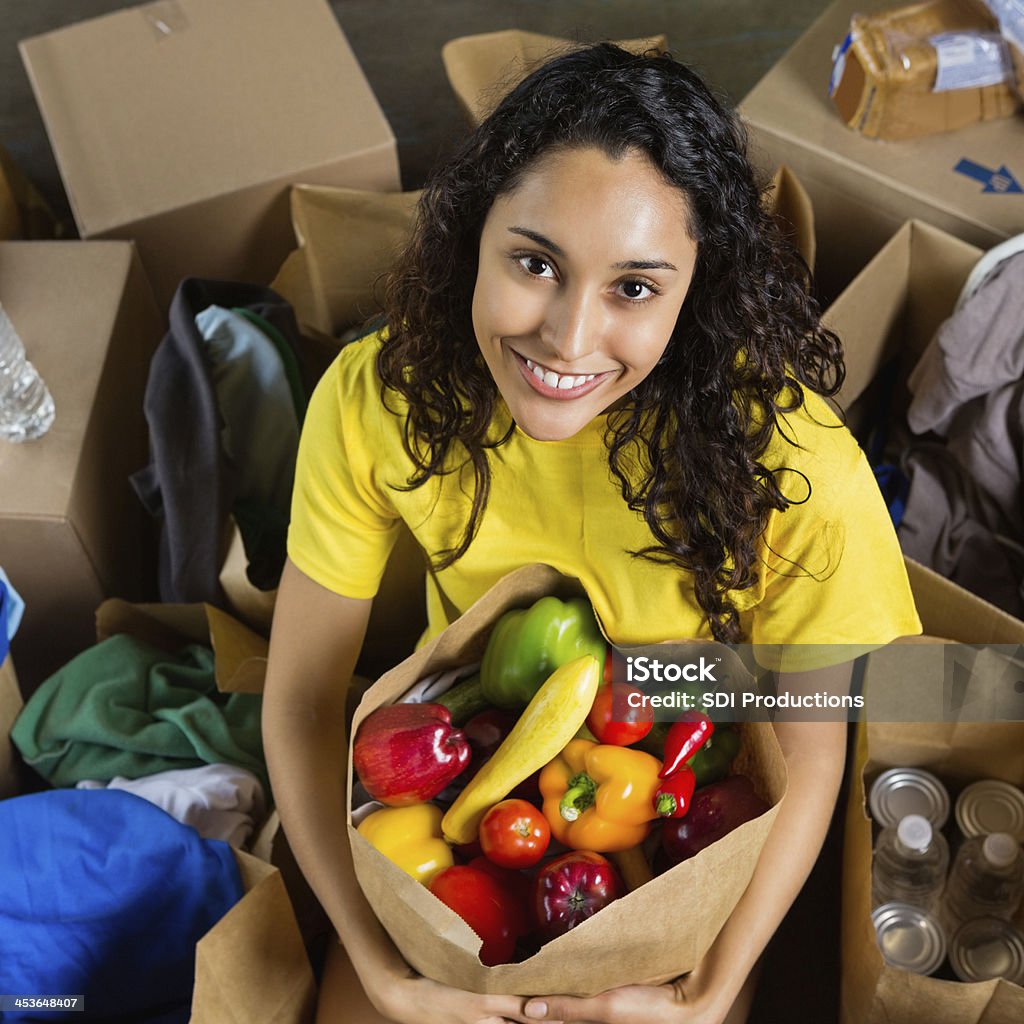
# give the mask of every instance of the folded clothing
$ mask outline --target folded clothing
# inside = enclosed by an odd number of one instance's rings
[[[164,771],[218,763],[234,764],[254,772],[266,789],[268,785],[260,729],[260,695],[219,692],[215,683],[213,653],[209,648],[191,643],[173,655],[127,634],[118,634],[86,650],[47,679],[30,698],[16,720],[10,737],[28,765],[55,786],[73,786],[82,779],[107,781],[117,776],[134,779]]]
[[[256,824],[262,820],[265,810],[262,788],[256,776],[251,772],[231,765],[214,764],[196,768],[160,772],[134,780],[116,777],[105,783],[97,780],[81,780],[76,787],[80,789],[116,789],[132,793],[158,806],[178,821],[195,829],[203,838],[220,840],[239,848],[248,841]]]
[[[0,993],[84,995],[84,1014],[7,1010],[4,1021],[145,1021],[149,1024],[184,1024],[189,1020],[197,942],[244,894],[235,856],[227,844],[205,839],[138,796],[118,791],[55,790],[0,801]]]

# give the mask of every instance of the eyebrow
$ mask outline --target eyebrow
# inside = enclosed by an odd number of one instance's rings
[[[550,239],[540,233],[521,226],[510,226],[508,232],[530,239],[559,258],[565,258],[565,251]],[[678,272],[678,268],[672,263],[662,260],[625,260],[612,265],[614,269],[629,270],[666,270]]]

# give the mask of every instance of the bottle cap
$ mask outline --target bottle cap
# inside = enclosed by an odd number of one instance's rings
[[[932,826],[926,818],[917,814],[904,815],[897,828],[897,836],[899,841],[904,847],[917,852],[924,852],[930,846],[933,836]]]
[[[1006,833],[992,833],[985,838],[982,849],[984,857],[995,867],[1007,867],[1017,859],[1019,852],[1019,844],[1014,837]]]

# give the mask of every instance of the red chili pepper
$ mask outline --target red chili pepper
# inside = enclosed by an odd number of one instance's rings
[[[683,818],[689,810],[691,801],[696,785],[696,776],[692,768],[684,763],[671,777],[662,781],[659,785],[653,797],[654,808],[660,817],[671,818]]]
[[[685,711],[672,725],[666,738],[662,768],[658,776],[663,779],[670,777],[695,753],[714,732],[714,724],[708,715],[696,710]]]

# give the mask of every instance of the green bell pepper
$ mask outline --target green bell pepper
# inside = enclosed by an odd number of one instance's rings
[[[508,611],[498,619],[489,638],[480,669],[481,688],[488,702],[497,707],[511,709],[526,707],[543,683],[556,668],[584,655],[593,655],[603,667],[606,655],[606,645],[588,601],[580,597],[565,601],[546,595],[528,609]]]
[[[714,733],[696,752],[687,762],[695,772],[697,789],[727,777],[732,761],[740,750],[740,734],[732,725],[718,725]]]

